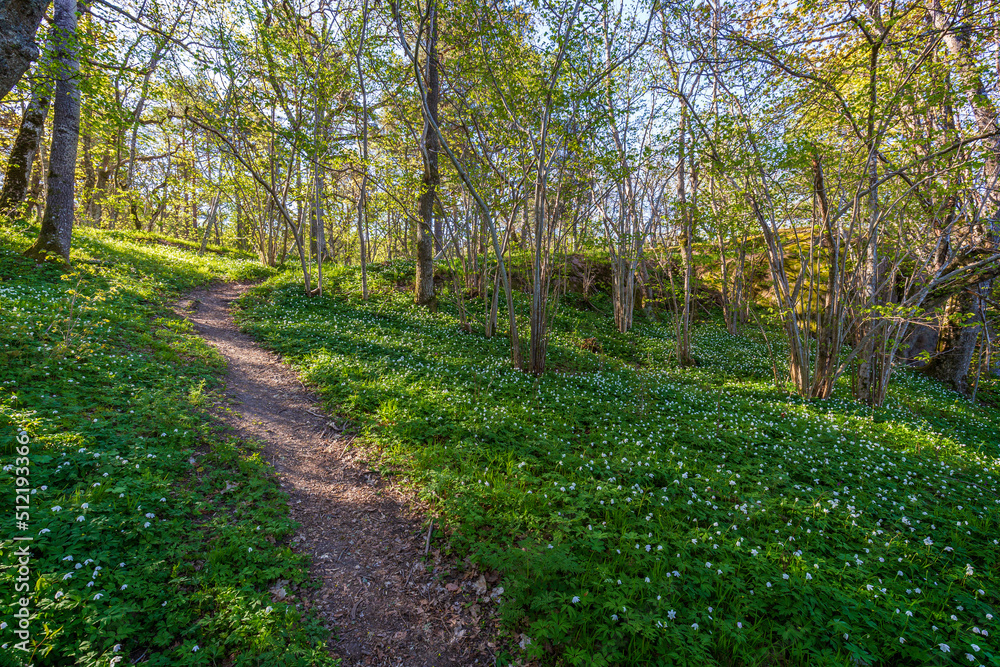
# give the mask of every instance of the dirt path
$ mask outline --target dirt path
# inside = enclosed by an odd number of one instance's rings
[[[457,577],[455,568],[432,549],[429,562],[425,563],[426,533],[423,515],[412,509],[412,500],[365,465],[356,449],[349,448],[351,437],[342,434],[343,424],[328,417],[286,364],[236,329],[227,307],[249,287],[237,284],[220,284],[194,291],[179,307],[205,339],[227,358],[226,392],[231,408],[219,414],[242,437],[265,443],[265,453],[290,497],[291,517],[302,525],[293,541],[293,548],[312,557],[311,575],[321,586],[314,591],[273,589],[274,596],[293,595],[315,610],[336,633],[333,651],[346,665],[437,667],[448,665],[492,665],[494,644],[489,640],[496,623],[489,595],[499,593],[482,574],[469,570]]]

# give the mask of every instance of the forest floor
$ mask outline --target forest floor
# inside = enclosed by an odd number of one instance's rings
[[[225,398],[218,415],[242,438],[260,442],[289,497],[291,518],[300,525],[293,539],[293,550],[311,556],[311,577],[316,588],[302,587],[297,595],[336,633],[330,649],[347,666],[434,666],[492,664],[497,623],[494,612],[476,601],[496,583],[496,577],[450,559],[431,547],[425,515],[413,495],[371,469],[347,422],[323,413],[317,397],[302,384],[294,371],[277,356],[263,349],[235,326],[229,306],[248,288],[248,284],[220,283],[195,290],[178,304],[178,311],[191,321],[200,335],[225,357],[227,364]],[[277,600],[293,594],[278,583],[271,591]]]

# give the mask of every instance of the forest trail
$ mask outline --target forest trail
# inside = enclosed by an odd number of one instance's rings
[[[335,633],[330,643],[345,667],[374,666],[436,667],[493,664],[493,631],[496,616],[475,601],[488,584],[474,569],[452,582],[453,565],[431,548],[433,572],[428,572],[424,559],[427,537],[422,513],[413,509],[413,498],[371,470],[351,444],[352,437],[341,432],[345,424],[324,414],[315,395],[307,390],[289,366],[237,329],[228,308],[250,285],[225,283],[195,290],[178,308],[204,338],[221,352],[228,362],[225,391],[228,405],[217,412],[241,438],[265,443],[265,454],[289,496],[291,517],[301,525],[293,539],[292,549],[312,556],[311,578],[320,585],[316,590],[284,591],[277,584],[272,590],[274,597],[295,595],[322,618]]]

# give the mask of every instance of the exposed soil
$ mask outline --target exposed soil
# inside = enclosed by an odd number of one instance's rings
[[[351,434],[350,425],[324,414],[315,395],[301,383],[292,369],[275,355],[263,349],[234,325],[228,306],[250,286],[230,283],[199,289],[179,304],[178,310],[194,324],[199,333],[227,359],[226,394],[229,409],[219,409],[219,414],[240,437],[264,443],[266,456],[289,495],[291,517],[301,525],[291,544],[295,550],[312,556],[311,576],[318,587],[293,590],[286,582],[278,582],[271,591],[274,598],[301,603],[315,612],[335,634],[331,649],[349,667],[357,665],[423,667],[493,665],[497,622],[493,603],[502,590],[496,588],[496,573],[481,573],[445,557],[428,542],[427,516],[410,494],[368,467],[363,449]]]

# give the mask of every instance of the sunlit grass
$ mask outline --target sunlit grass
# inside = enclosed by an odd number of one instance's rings
[[[205,402],[225,365],[220,355],[166,307],[179,291],[215,279],[246,279],[269,274],[248,257],[211,253],[199,258],[190,252],[129,235],[77,230],[72,268],[34,265],[18,254],[30,244],[30,235],[9,227],[0,229],[0,496],[6,508],[14,507],[14,476],[21,474],[14,439],[21,432],[29,438],[31,495],[29,529],[19,531],[8,516],[0,533],[0,546],[9,554],[15,535],[32,537],[30,653],[13,648],[15,567],[0,571],[0,588],[7,592],[0,610],[2,657],[22,657],[36,665],[299,665],[331,663],[320,641],[325,633],[291,604],[272,602],[267,588],[275,579],[304,582],[307,565],[282,542],[294,528],[288,517],[286,500],[255,448],[214,433]]]
[[[999,414],[903,371],[884,408],[873,412],[852,401],[842,386],[831,400],[806,402],[773,385],[768,347],[755,335],[733,338],[711,322],[697,329],[694,352],[701,366],[682,370],[672,363],[672,326],[640,319],[632,334],[616,334],[607,319],[591,311],[561,306],[553,324],[549,372],[538,378],[510,368],[506,340],[462,331],[445,297],[437,314],[411,307],[409,295],[380,284],[380,267],[373,267],[374,298],[360,302],[353,272],[336,272],[327,298],[307,299],[293,277],[278,278],[245,300],[245,327],[298,364],[305,376],[319,387],[331,409],[347,412],[451,522],[454,547],[503,572],[507,627],[526,644],[528,656],[573,664],[996,664],[996,620],[1000,578]],[[592,336],[601,343],[600,355],[580,349],[580,341]]]

